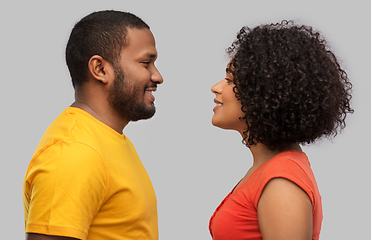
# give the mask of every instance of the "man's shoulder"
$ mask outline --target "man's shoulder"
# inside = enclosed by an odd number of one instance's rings
[[[119,134],[90,115],[82,110],[70,107],[63,111],[53,122],[48,128],[41,139],[33,157],[44,154],[45,151],[61,154],[68,153],[75,156],[89,154],[98,156],[106,160],[111,158],[113,156],[125,156],[131,153],[136,153],[134,146],[128,138],[123,134]]]
[[[110,132],[114,131],[113,130],[83,110],[76,108],[72,107],[68,107],[51,123],[45,132],[40,142],[43,146],[44,145],[52,141],[64,140],[65,141],[73,141],[82,142],[87,144],[98,140],[102,142],[106,141],[110,141],[112,137]]]
[[[40,141],[36,151],[38,151],[38,149],[43,148],[48,145],[52,145],[52,144],[61,140],[70,138],[71,136],[70,132],[74,127],[78,118],[77,114],[72,114],[66,109],[50,124],[44,133]]]

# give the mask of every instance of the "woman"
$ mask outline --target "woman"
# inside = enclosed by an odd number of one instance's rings
[[[351,85],[345,72],[340,66],[336,57],[327,47],[324,39],[310,27],[296,25],[292,22],[284,21],[278,24],[263,25],[252,29],[243,26],[231,47],[227,50],[231,58],[226,70],[226,78],[211,88],[212,92],[216,95],[215,100],[216,105],[212,122],[217,127],[236,130],[242,135],[244,144],[251,150],[253,157],[253,164],[246,174],[221,203],[210,220],[210,231],[214,240],[262,239],[266,240],[275,239],[319,239],[322,219],[321,197],[307,157],[300,146],[324,137],[333,137],[344,128],[346,115],[353,112],[350,106],[351,93]]]

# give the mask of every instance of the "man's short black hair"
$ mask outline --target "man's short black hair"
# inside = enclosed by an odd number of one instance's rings
[[[93,55],[98,55],[112,64],[119,59],[121,50],[125,47],[126,41],[126,36],[127,28],[134,28],[141,29],[145,28],[149,29],[149,27],[143,20],[131,13],[111,10],[107,10],[105,11],[93,12],[76,23],[72,31],[66,47],[66,62],[69,69],[72,80],[73,87],[80,86],[87,78],[88,62]]]

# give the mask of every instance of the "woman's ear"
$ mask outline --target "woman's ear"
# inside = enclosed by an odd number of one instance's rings
[[[112,64],[105,60],[100,56],[99,55],[95,55],[90,58],[90,59],[88,63],[88,68],[90,73],[93,77],[95,79],[105,84],[109,83],[110,79],[114,79],[114,70]]]

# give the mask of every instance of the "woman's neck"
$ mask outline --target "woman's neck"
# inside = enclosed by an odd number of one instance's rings
[[[302,152],[302,150],[299,144],[298,143],[292,144],[289,145],[284,148],[277,150],[272,150],[270,149],[265,145],[261,143],[257,143],[256,145],[250,147],[250,150],[253,156],[253,168],[255,168],[255,169],[269,160],[278,154],[285,151],[292,150],[300,152]]]

